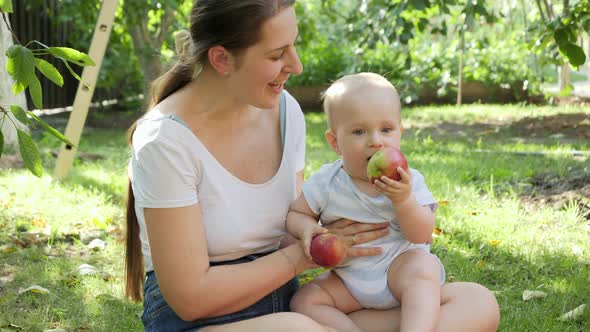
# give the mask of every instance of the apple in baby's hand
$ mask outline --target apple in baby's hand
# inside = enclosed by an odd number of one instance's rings
[[[346,247],[336,235],[328,233],[323,233],[313,237],[310,248],[310,253],[314,262],[319,265],[325,267],[334,267],[339,265],[344,259],[346,252]]]
[[[389,147],[376,152],[370,159],[367,168],[367,174],[371,183],[382,176],[385,176],[393,180],[397,181],[401,180],[401,176],[397,171],[398,166],[402,168],[407,172],[409,171],[407,160],[401,151],[394,147]]]

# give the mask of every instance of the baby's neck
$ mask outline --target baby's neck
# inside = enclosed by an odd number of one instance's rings
[[[382,194],[381,192],[377,190],[373,184],[366,180],[351,177],[352,181],[357,187],[360,191],[367,195],[372,197],[376,197]]]

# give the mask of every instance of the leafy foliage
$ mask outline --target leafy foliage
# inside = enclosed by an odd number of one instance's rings
[[[14,81],[12,90],[15,96],[22,93],[28,88],[30,96],[36,108],[43,109],[41,85],[37,74],[37,70],[51,81],[59,86],[63,86],[63,77],[53,65],[39,57],[49,55],[61,60],[73,76],[80,80],[80,78],[72,68],[69,63],[81,66],[91,66],[96,65],[87,54],[68,47],[49,47],[35,40],[23,46],[19,44],[13,45],[6,51],[7,61],[6,68],[7,72]],[[16,128],[20,154],[30,172],[39,177],[42,175],[41,159],[38,148],[29,134],[21,129]],[[24,111],[19,105],[10,105],[10,112],[23,124],[29,126],[39,125],[50,134],[69,145],[74,145],[56,129],[46,123],[30,111]],[[12,4],[10,0],[0,2],[0,13],[4,19],[4,12],[12,12]],[[3,122],[7,119],[12,122],[11,118],[7,116],[9,111],[0,106],[1,121]],[[0,140],[0,157],[4,144],[3,135]],[[5,24],[4,20],[0,24]]]
[[[561,62],[567,61],[574,66],[580,66],[584,64],[587,56],[582,48],[578,44],[578,38],[583,30],[590,34],[590,0],[579,0],[570,2],[564,0],[564,7],[561,13],[556,16],[551,14],[554,10],[547,8],[549,15],[531,27],[531,31],[537,33],[539,37],[531,43],[531,47],[537,50],[543,50],[548,48],[552,51],[558,50],[563,57],[557,60]],[[540,12],[543,9],[539,8]]]

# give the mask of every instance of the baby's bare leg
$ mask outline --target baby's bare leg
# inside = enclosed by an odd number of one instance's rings
[[[311,318],[320,324],[334,328],[340,332],[350,331],[353,332],[362,332],[346,314],[361,309],[360,305],[351,295],[340,278],[335,273],[328,271],[307,284],[297,291],[291,301],[291,310],[295,312],[301,313]]]
[[[416,331],[423,332],[435,330],[439,317],[441,297],[440,292],[440,266],[435,256],[423,250],[414,249],[406,252],[395,259],[392,263],[388,272],[388,284],[393,294],[401,302],[401,326],[400,331],[405,332]]]

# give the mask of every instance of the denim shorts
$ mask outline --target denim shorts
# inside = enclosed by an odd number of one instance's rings
[[[143,301],[144,311],[142,315],[142,321],[146,332],[175,331],[195,331],[208,326],[231,323],[256,317],[272,313],[289,311],[289,304],[294,292],[298,289],[299,285],[297,277],[292,279],[282,286],[249,307],[237,312],[217,317],[199,319],[194,321],[185,321],[178,317],[166,302],[162,295],[154,272],[151,271],[146,274],[146,279],[144,285],[144,299]],[[236,264],[250,262],[269,253],[249,255],[235,260],[222,262],[211,262],[210,266],[221,265]]]

